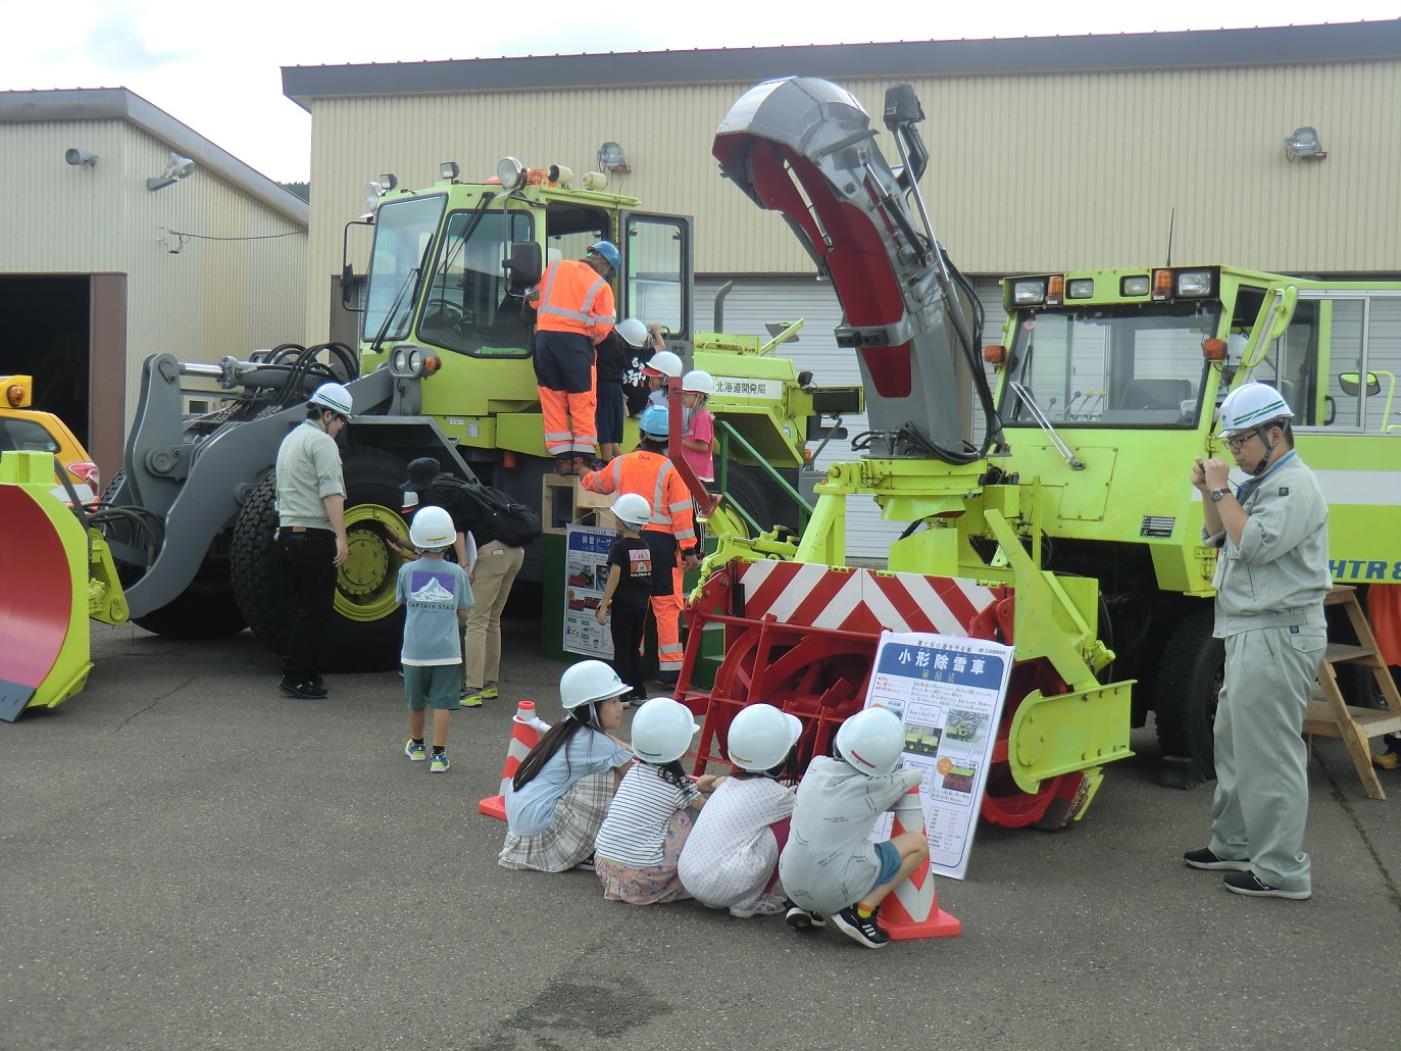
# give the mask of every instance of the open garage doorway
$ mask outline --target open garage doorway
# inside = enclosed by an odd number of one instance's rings
[[[126,353],[126,276],[121,274],[81,274],[77,275],[0,275],[0,315],[6,319],[6,338],[0,342],[0,375],[27,374],[34,378],[33,408],[60,416],[97,462],[103,478],[110,478],[120,467],[124,432]]]

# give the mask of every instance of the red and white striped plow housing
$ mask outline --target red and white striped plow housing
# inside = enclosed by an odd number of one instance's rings
[[[549,729],[549,725],[538,718],[534,702],[530,700],[521,700],[512,721],[512,731],[504,763],[498,795],[479,800],[478,809],[480,813],[502,820],[506,819],[504,797],[520,764],[539,741],[543,732]]]
[[[741,564],[736,575],[744,594],[744,616],[755,621],[771,615],[777,622],[878,635],[883,629],[898,632],[932,632],[952,636],[968,636],[970,623],[997,598],[991,590],[970,581],[904,572],[880,573],[861,568],[839,569],[824,565],[774,561],[757,561]]]
[[[879,925],[894,941],[955,936],[961,933],[961,921],[939,908],[934,876],[927,856],[906,881],[900,883],[881,903],[878,914]],[[926,835],[922,806],[918,787],[912,787],[893,810],[892,838],[906,832],[917,832],[922,838]]]

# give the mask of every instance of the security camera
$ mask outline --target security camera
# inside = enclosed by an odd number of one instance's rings
[[[161,176],[147,179],[147,187],[149,191],[155,191],[170,185],[176,181],[186,177],[195,169],[195,161],[171,151],[168,163]]]
[[[74,166],[95,167],[98,158],[96,154],[88,150],[79,148],[68,148],[65,152],[65,159],[68,165]]]

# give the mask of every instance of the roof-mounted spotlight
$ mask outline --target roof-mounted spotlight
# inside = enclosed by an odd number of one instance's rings
[[[502,187],[508,191],[518,190],[524,186],[527,175],[524,165],[516,158],[508,156],[500,160],[496,168],[496,177]]]
[[[397,176],[392,173],[382,173],[377,178],[380,188],[381,195],[389,192],[397,188],[398,184]]]
[[[454,161],[441,162],[439,168],[440,179],[449,182],[456,182],[460,174],[460,167],[458,163]]]

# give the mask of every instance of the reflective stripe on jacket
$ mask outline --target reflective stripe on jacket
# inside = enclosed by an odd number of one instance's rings
[[[580,482],[585,489],[599,494],[634,493],[648,500],[652,510],[649,522],[644,528],[671,533],[682,548],[694,545],[696,537],[694,525],[694,503],[686,486],[670,460],[662,454],[646,450],[637,450],[615,458],[602,468],[584,475]]]
[[[541,277],[540,296],[536,304],[538,330],[579,333],[587,336],[597,343],[611,333],[615,320],[615,305],[611,285],[585,262],[562,260],[549,265]]]

